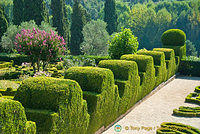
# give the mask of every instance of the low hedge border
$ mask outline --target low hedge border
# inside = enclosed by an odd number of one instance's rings
[[[177,116],[186,117],[200,117],[200,107],[186,107],[182,106],[180,107],[178,108],[180,109],[174,109],[173,111],[173,115]]]
[[[200,71],[199,66],[200,68],[200,62],[198,61],[191,61],[187,60],[183,59],[185,60],[181,60],[179,67],[179,71],[181,75],[186,75],[200,77]]]
[[[186,97],[185,102],[192,103],[199,105],[200,105],[200,93],[191,93]]]
[[[197,86],[195,89],[196,94],[197,93],[200,93],[200,86]]]
[[[187,125],[179,123],[167,122],[165,122],[161,124],[161,128],[157,129],[156,133],[159,134],[184,134],[182,133],[189,134],[199,134],[200,132],[200,130],[194,127]]]

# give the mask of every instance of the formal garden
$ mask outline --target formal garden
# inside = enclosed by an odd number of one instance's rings
[[[126,112],[161,84],[167,81],[176,74],[200,77],[200,61],[198,57],[187,57],[188,47],[186,48],[187,39],[184,30],[178,29],[171,29],[165,30],[159,38],[161,46],[150,49],[140,49],[139,42],[141,38],[136,37],[131,27],[121,26],[118,30],[115,21],[116,13],[109,15],[115,8],[106,8],[116,2],[114,1],[105,1],[105,12],[104,21],[100,20],[88,20],[89,16],[79,1],[74,1],[72,17],[68,19],[69,14],[64,14],[63,10],[68,11],[69,7],[63,7],[63,1],[51,0],[51,10],[52,16],[48,16],[49,11],[41,6],[45,2],[38,0],[38,4],[31,7],[32,12],[26,8],[30,1],[13,0],[13,17],[6,16],[6,7],[0,6],[0,36],[1,40],[0,45],[0,133],[7,134],[93,134],[103,127],[105,128]],[[162,122],[161,128],[157,129],[157,134],[176,133],[199,134],[200,130],[194,127],[184,124],[172,122]],[[173,116],[188,117],[200,117],[200,107],[191,107],[181,106],[173,111]],[[186,97],[185,102],[200,105],[200,87],[198,84],[194,91]],[[9,18],[13,18],[13,24],[9,22]],[[59,11],[56,6],[62,7]],[[95,30],[99,32],[95,36]],[[72,22],[67,26],[69,20]]]

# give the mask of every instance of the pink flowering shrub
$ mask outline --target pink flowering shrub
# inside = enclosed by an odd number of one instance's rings
[[[40,62],[43,62],[43,65],[54,59],[60,54],[64,53],[66,50],[66,44],[63,38],[54,33],[55,32],[51,30],[50,33],[43,31],[33,28],[33,30],[27,29],[29,30],[22,29],[21,33],[16,35],[16,38],[15,47],[18,52],[19,53],[23,53],[27,55],[28,55],[32,62],[33,67],[35,63],[37,63],[38,69],[39,72]]]

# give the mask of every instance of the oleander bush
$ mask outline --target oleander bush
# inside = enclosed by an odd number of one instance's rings
[[[126,28],[122,28],[121,31],[122,32],[117,33],[113,35],[112,34],[112,39],[108,42],[109,46],[108,52],[112,59],[120,59],[121,56],[125,54],[133,54],[137,52],[137,49],[139,44],[137,40],[137,39],[138,38],[133,35],[131,30]]]
[[[114,76],[112,71],[108,69],[96,67],[72,67],[67,70],[65,74],[65,79],[71,79],[77,81],[80,85],[83,91],[84,99],[86,99],[88,105],[88,109],[90,116],[90,121],[88,129],[88,133],[94,133],[100,128],[103,126],[107,126],[116,119],[118,115],[117,114],[119,102],[120,97],[119,99],[118,91],[117,87],[114,82]]]
[[[163,48],[154,48],[153,50],[155,51],[164,52],[165,56],[165,59],[167,71],[167,79],[166,80],[173,76],[176,72],[177,68],[175,58],[174,50],[173,49]]]
[[[200,105],[200,93],[191,93],[186,97],[185,102],[192,103]]]
[[[189,134],[199,134],[200,132],[200,130],[194,127],[187,125],[179,123],[167,122],[165,122],[161,124],[161,128],[157,129],[156,133],[159,134],[184,134],[182,133]]]
[[[200,93],[200,86],[196,86],[198,87],[195,87],[195,92]]]
[[[16,133],[17,134],[36,134],[36,127],[35,122],[27,121],[26,115],[25,114],[25,110],[21,103],[20,102],[9,99],[5,99],[0,97],[0,131],[2,134],[6,133],[5,134],[11,133],[12,134]]]
[[[120,99],[118,115],[119,113],[119,115],[123,114],[138,101],[140,100],[138,94],[141,94],[140,85],[140,78],[138,74],[138,68],[137,63],[133,61],[117,60],[103,60],[97,65],[100,67],[109,69],[114,73],[115,83],[118,87]]]
[[[129,55],[124,55],[120,58],[123,60],[134,61],[137,63],[138,67],[138,68],[140,79],[141,90],[143,90],[139,93],[142,93],[138,96],[140,96],[140,100],[141,99],[153,90],[155,86],[155,71],[153,58],[152,56],[144,55],[128,54]]]
[[[33,77],[24,80],[22,84],[17,91],[16,96],[15,94],[14,100],[19,100],[25,108],[27,118],[36,122],[37,126],[37,133],[73,133],[82,134],[86,133],[89,121],[89,116],[87,110],[87,104],[85,100],[83,100],[83,94],[81,89],[78,83],[72,80],[64,79],[59,79],[48,77]]]
[[[141,50],[137,52],[137,54],[142,55],[148,55],[153,57],[154,63],[155,72],[156,80],[156,84],[154,85],[158,86],[161,83],[165,81],[167,77],[167,72],[166,68],[165,57],[164,52],[154,51],[147,51]]]

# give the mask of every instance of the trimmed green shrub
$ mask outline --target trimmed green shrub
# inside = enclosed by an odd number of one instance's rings
[[[187,134],[199,134],[200,132],[200,130],[194,127],[187,125],[186,125],[179,123],[167,122],[165,122],[161,124],[161,128],[157,129],[156,133],[159,134],[184,134],[182,133]]]
[[[163,48],[154,48],[153,50],[155,51],[164,52],[165,56],[165,59],[167,71],[167,79],[166,80],[173,76],[176,72],[176,64],[174,50],[173,49]]]
[[[200,86],[198,86],[195,88],[195,92],[200,93]]]
[[[200,62],[198,61],[193,61],[187,60],[183,59],[185,60],[181,60],[179,67],[179,71],[181,75],[187,75],[200,77],[200,71],[199,66],[200,68]]]
[[[118,89],[116,85],[114,83],[114,76],[112,71],[108,69],[96,67],[72,67],[67,70],[65,74],[65,78],[71,79],[77,81],[80,85],[83,91],[84,97],[84,99],[86,99],[88,105],[88,109],[90,116],[90,121],[87,134],[88,133],[94,133],[100,128],[105,125],[105,127],[115,120],[117,118],[117,114],[119,102],[120,97],[119,99]]]
[[[178,108],[180,109],[174,109],[173,111],[173,115],[177,116],[186,117],[200,117],[200,107],[186,107],[182,106],[180,107]]]
[[[125,54],[132,54],[137,52],[137,49],[139,44],[137,40],[137,39],[138,38],[133,35],[131,30],[126,28],[122,28],[121,31],[121,32],[114,34],[111,40],[111,41],[108,42],[109,46],[108,52],[112,59],[120,59],[121,56]]]
[[[185,44],[186,39],[186,35],[182,30],[178,29],[170,29],[166,31],[162,34],[162,35],[161,39],[164,46],[184,46]]]
[[[35,122],[27,121],[25,127],[25,134],[36,134],[36,126]]]
[[[114,74],[115,82],[116,85],[118,85],[119,93],[119,95],[121,99],[119,105],[118,113],[119,115],[123,114],[138,101],[140,100],[139,96],[138,95],[140,91],[140,78],[138,74],[138,68],[137,63],[133,61],[117,60],[103,60],[102,62],[101,60],[98,66],[103,68],[107,68],[111,70]]]
[[[5,134],[11,133],[12,134],[17,133],[21,134],[25,133],[28,134],[26,130],[27,130],[28,126],[27,123],[34,124],[34,122],[27,122],[26,116],[25,113],[24,108],[20,102],[9,99],[6,99],[0,98],[0,131],[2,134],[6,133]],[[36,131],[34,126],[33,128],[29,128],[29,130],[31,130],[29,134],[36,134]]]
[[[162,82],[166,80],[167,74],[165,59],[165,57],[164,52],[154,51],[138,51],[137,54],[142,55],[148,55],[153,57],[154,63],[155,73],[156,79],[156,83],[155,85],[157,86],[162,83]]]
[[[200,105],[200,93],[191,93],[186,97],[185,102],[192,103]]]
[[[144,55],[136,55],[130,54],[128,55],[124,55],[120,58],[123,60],[135,61],[137,63],[140,77],[141,92],[139,93],[141,97],[139,98],[141,99],[153,90],[155,86],[155,71],[153,58],[152,56]]]
[[[26,55],[14,54],[1,53],[0,56],[1,61],[11,62],[9,61],[13,60],[15,65],[20,65],[24,62],[29,62],[30,61]]]
[[[12,64],[11,62],[0,62],[0,69],[5,68],[7,68],[13,65]]]
[[[175,54],[176,57],[177,55],[180,59],[181,60],[186,57],[186,44],[182,46],[162,46],[165,48],[169,48],[174,50]],[[179,60],[179,62],[180,62],[180,61]]]
[[[0,97],[2,97],[3,96],[0,92]]]
[[[0,80],[5,79],[18,79],[19,77],[22,73],[21,71],[1,71],[0,78]]]
[[[48,77],[30,77],[32,78],[25,79],[15,95],[14,100],[19,100],[26,109],[26,114],[28,119],[31,119],[36,122],[37,126],[37,133],[75,133],[79,134],[86,133],[89,121],[89,116],[87,112],[87,104],[85,100],[83,100],[83,94],[81,89],[77,82],[71,80],[59,79]]]

